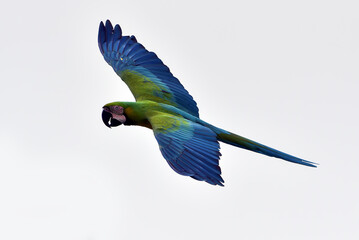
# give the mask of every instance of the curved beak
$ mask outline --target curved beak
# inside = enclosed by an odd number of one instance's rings
[[[122,124],[121,122],[113,118],[111,113],[109,111],[108,107],[103,107],[102,118],[103,121],[106,126],[109,127],[109,128],[118,126]]]
[[[109,123],[112,118],[112,114],[104,110],[103,109],[102,115],[102,119],[104,123],[107,127],[111,128],[110,124]]]

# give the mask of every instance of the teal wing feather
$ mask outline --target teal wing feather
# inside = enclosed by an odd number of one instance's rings
[[[219,166],[219,159],[221,155],[219,151],[220,147],[214,132],[208,128],[178,116],[167,114],[158,114],[151,117],[150,121],[153,128],[155,137],[158,142],[161,153],[173,170],[182,175],[189,176],[197,180],[204,181],[213,185],[218,185],[223,186],[224,181],[221,176],[221,170]]]
[[[113,27],[108,19],[105,26],[102,21],[99,28],[98,43],[101,52],[108,64],[112,66],[114,70],[128,86],[135,97],[136,101],[149,100],[174,106],[197,117],[199,116],[197,104],[192,97],[179,81],[176,77],[174,77],[167,66],[158,58],[156,54],[145,49],[143,45],[137,42],[135,36],[122,36],[122,31],[119,25]]]

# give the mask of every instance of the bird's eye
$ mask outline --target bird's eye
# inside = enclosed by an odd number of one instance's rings
[[[123,61],[123,58],[121,56],[120,60]]]

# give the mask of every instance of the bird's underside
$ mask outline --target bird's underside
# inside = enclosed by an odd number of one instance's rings
[[[122,31],[118,24],[114,29],[107,19],[106,24],[100,23],[98,43],[101,52],[108,63],[128,86],[135,97],[136,102],[115,102],[107,104],[103,107],[102,118],[106,126],[111,127],[122,125],[137,125],[152,128],[161,152],[173,170],[182,175],[188,176],[201,181],[205,181],[211,184],[223,186],[224,181],[221,176],[221,170],[219,166],[220,152],[219,141],[259,153],[307,166],[316,167],[314,163],[298,158],[221,129],[205,122],[199,118],[198,109],[196,102],[179,81],[172,74],[167,66],[159,59],[155,53],[147,51],[133,36],[122,36]]]

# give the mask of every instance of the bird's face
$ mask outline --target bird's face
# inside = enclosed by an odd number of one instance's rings
[[[124,108],[120,106],[116,105],[112,105],[114,106],[104,106],[103,109],[102,115],[102,119],[105,125],[110,128],[113,127],[115,127],[125,123],[126,122],[126,118],[124,115]]]

